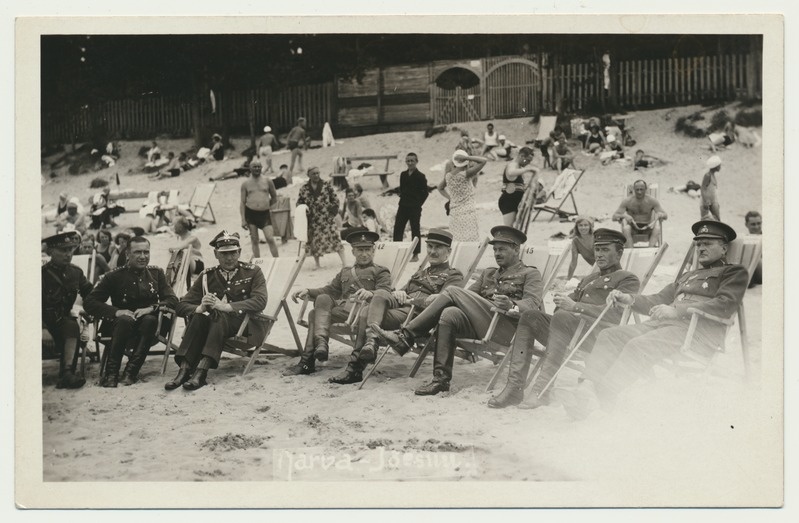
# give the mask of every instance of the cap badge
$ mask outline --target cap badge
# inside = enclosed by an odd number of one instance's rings
[[[707,226],[702,226],[699,231],[701,233],[708,233],[709,231]]]

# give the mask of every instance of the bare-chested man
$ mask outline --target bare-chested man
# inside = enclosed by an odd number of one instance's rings
[[[270,208],[271,204],[277,200],[277,193],[273,182],[267,177],[261,175],[262,166],[259,160],[255,159],[250,163],[251,177],[243,182],[241,189],[241,201],[240,210],[243,228],[249,230],[254,259],[260,257],[259,238],[259,229],[263,230],[269,249],[273,257],[279,257],[277,245],[274,239],[274,234],[271,221]]]
[[[303,172],[302,161],[303,151],[308,149],[309,143],[306,132],[306,120],[303,116],[297,119],[297,125],[291,129],[287,137],[287,146],[291,153],[291,159],[289,171],[292,175],[294,172],[295,161],[297,160],[299,172]]]
[[[647,186],[646,181],[638,180],[633,185],[634,194],[624,200],[613,215],[612,220],[620,222],[629,248],[633,247],[632,233],[649,232],[649,247],[655,247],[660,236],[661,221],[668,218],[667,214],[662,208],[657,199],[646,194]]]

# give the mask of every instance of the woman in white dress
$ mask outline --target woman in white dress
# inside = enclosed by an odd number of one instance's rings
[[[486,162],[486,157],[468,155],[465,151],[459,150],[453,154],[451,162],[452,166],[445,174],[444,178],[438,187],[440,193],[449,200],[450,231],[454,241],[479,241],[479,227],[474,190],[473,179],[477,177]]]

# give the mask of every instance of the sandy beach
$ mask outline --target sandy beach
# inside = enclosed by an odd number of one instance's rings
[[[363,390],[326,382],[346,365],[350,348],[332,341],[330,359],[311,376],[283,377],[281,371],[296,360],[282,355],[265,355],[247,376],[240,375],[246,361],[227,356],[209,376],[209,385],[193,393],[162,388],[178,369],[172,360],[165,376],[160,373],[161,356],[150,355],[135,386],[105,389],[98,386],[98,364],[89,366],[86,386],[76,391],[56,390],[57,361],[45,361],[42,368],[44,481],[467,480],[550,481],[612,480],[641,481],[689,477],[703,467],[716,467],[720,476],[735,478],[756,474],[759,466],[742,456],[722,452],[756,436],[756,426],[740,425],[734,441],[720,438],[733,425],[752,416],[759,386],[761,351],[761,287],[747,290],[745,300],[754,375],[748,388],[743,388],[740,345],[735,328],[712,375],[706,380],[658,372],[659,379],[640,382],[622,397],[617,413],[596,413],[583,422],[572,422],[558,403],[532,411],[488,408],[485,388],[495,369],[489,361],[456,361],[451,391],[432,397],[416,397],[412,391],[431,377],[433,364],[428,360],[414,379],[407,377],[415,355],[388,354]],[[698,106],[637,112],[628,124],[638,144],[626,150],[630,156],[638,148],[667,162],[662,166],[634,172],[629,163],[615,162],[606,166],[573,146],[576,166],[586,171],[575,195],[580,214],[594,217],[602,227],[618,227],[609,218],[622,199],[622,186],[640,178],[659,185],[660,201],[669,215],[662,234],[669,247],[646,291],[655,293],[672,280],[691,242],[690,225],[699,219],[699,200],[667,189],[693,180],[699,184],[709,152],[707,138],[692,138],[673,132],[676,119],[702,109]],[[230,159],[201,166],[173,178],[153,181],[140,171],[143,161],[136,152],[149,142],[120,142],[122,156],[115,167],[88,174],[68,175],[63,168],[51,179],[49,165],[57,155],[42,159],[42,214],[53,208],[62,190],[84,202],[98,190],[88,187],[94,177],[112,180],[118,172],[121,190],[180,190],[181,202],[187,202],[195,186],[243,164],[239,152],[249,145],[249,138],[234,138]],[[321,167],[323,178],[329,177],[335,156],[416,153],[430,186],[443,178],[443,164],[458,142],[458,129],[425,138],[422,132],[402,132],[343,139],[334,147],[307,150],[302,165]],[[761,149],[734,145],[718,154],[724,162],[718,180],[722,219],[743,234],[745,212],[762,209]],[[218,182],[211,202],[218,223],[204,223],[196,230],[207,266],[216,264],[208,241],[223,228],[242,233],[243,261],[252,257],[248,236],[240,227],[239,202],[241,178]],[[502,221],[496,202],[500,192],[503,162],[488,162],[477,186],[481,236]],[[324,256],[320,270],[307,259],[294,288],[324,286],[341,267],[337,255]],[[525,118],[493,121],[498,132],[520,146],[537,135],[537,125]],[[529,242],[544,248],[552,234],[569,232],[573,225],[542,216],[528,227]],[[448,225],[442,196],[434,190],[423,207],[422,230]],[[396,210],[397,196],[380,197],[382,190],[376,176],[359,180],[374,208]],[[151,235],[153,264],[165,267],[173,233]],[[295,348],[284,318],[267,341],[280,347]],[[162,150],[178,153],[191,147],[191,141],[156,137]],[[543,167],[539,150],[534,161],[548,186],[557,172]],[[488,122],[467,122],[456,126],[478,136]],[[141,225],[139,214],[129,213],[117,219],[121,227]],[[279,245],[280,256],[297,256],[297,240]],[[557,385],[573,386],[578,374],[566,371]],[[400,160],[388,182],[395,188],[402,165]],[[490,248],[480,263],[481,269],[493,265]],[[289,154],[275,154],[273,164],[289,163]],[[299,184],[280,191],[296,200]],[[411,264],[400,281],[405,282],[418,264]],[[54,230],[42,221],[42,235]],[[290,304],[295,318],[300,305]]]

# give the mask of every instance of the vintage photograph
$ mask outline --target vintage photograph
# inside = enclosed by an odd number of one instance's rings
[[[40,230],[40,277],[17,259],[17,269],[37,290],[17,323],[41,322],[41,358],[34,338],[17,361],[17,390],[31,391],[23,425],[30,427],[18,480],[81,496],[47,500],[29,484],[20,491],[35,506],[58,507],[615,506],[779,506],[782,502],[782,247],[767,244],[782,235],[782,27],[775,16],[754,24],[733,16],[713,31],[682,27],[667,17],[634,34],[593,22],[577,33],[560,24],[510,24],[500,34],[472,24],[455,34],[440,17],[398,32],[378,18],[372,27],[300,19],[287,30],[255,30],[219,23],[193,33],[173,34],[159,25],[25,23],[18,39],[39,71],[23,83],[33,87],[30,117],[17,112],[40,155],[19,160],[32,192],[16,199]],[[228,500],[182,499],[155,485],[199,481],[197,492],[234,491]],[[236,489],[238,482],[266,482],[254,492]],[[124,500],[101,495],[125,489]]]

